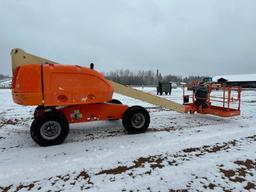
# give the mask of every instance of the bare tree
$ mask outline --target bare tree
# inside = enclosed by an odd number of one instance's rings
[[[198,76],[191,76],[182,78],[181,76],[171,75],[171,74],[163,76],[162,75],[161,73],[156,74],[151,70],[147,70],[131,71],[128,69],[122,70],[124,69],[120,69],[120,70],[113,71],[106,73],[105,74],[106,78],[119,83],[127,85],[140,85],[138,86],[147,85],[157,85],[159,81],[162,82],[174,82],[178,83],[183,82],[190,82],[196,80],[203,80],[204,77]]]

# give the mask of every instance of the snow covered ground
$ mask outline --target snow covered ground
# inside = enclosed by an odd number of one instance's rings
[[[32,121],[33,107],[26,107],[15,105],[12,101],[10,90],[0,90],[0,191],[123,191],[205,191],[209,190],[222,191],[256,191],[256,91],[252,90],[242,91],[242,113],[240,117],[224,118],[197,114],[193,115],[187,114],[182,114],[162,109],[158,107],[116,94],[114,98],[120,99],[124,103],[131,105],[141,105],[148,108],[151,116],[151,122],[149,130],[145,134],[131,135],[124,132],[120,121],[98,122],[75,125],[71,127],[70,133],[64,144],[50,147],[38,147],[30,137],[29,128]],[[162,96],[181,103],[182,89],[174,89],[172,96]],[[144,88],[144,91],[155,93],[155,88]]]
[[[7,88],[11,87],[12,79],[11,78],[7,78],[7,79],[0,80],[0,88],[6,88],[9,87]]]

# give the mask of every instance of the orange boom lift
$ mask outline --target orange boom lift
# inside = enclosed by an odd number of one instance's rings
[[[75,65],[64,65],[27,53],[20,49],[13,49],[11,53],[12,57],[13,78],[12,87],[12,94],[14,102],[21,105],[30,106],[37,106],[34,113],[34,120],[31,126],[30,130],[32,138],[38,145],[45,146],[56,145],[62,143],[68,135],[70,123],[77,123],[104,120],[117,120],[122,119],[122,123],[125,129],[129,133],[141,133],[146,131],[150,122],[150,117],[148,112],[144,107],[123,105],[120,101],[112,98],[114,91],[118,93],[156,105],[179,112],[188,113],[196,113],[211,114],[226,117],[240,114],[240,88],[225,88],[221,100],[217,100],[224,104],[219,107],[212,104],[213,100],[211,96],[212,89],[210,86],[206,95],[199,94],[199,90],[194,91],[192,96],[184,95],[184,105],[140,91],[128,87],[105,79],[103,75],[93,69],[93,64],[88,68]],[[231,95],[231,91],[238,91],[236,100]],[[230,107],[232,102],[238,102],[238,107],[234,108]],[[193,103],[188,103],[191,96]],[[216,96],[215,100],[221,98]]]
[[[68,134],[69,130],[69,123],[76,123],[103,120],[115,120],[122,119],[123,127],[130,133],[142,133],[148,128],[150,121],[150,117],[148,111],[144,108],[140,106],[135,106],[129,107],[126,105],[121,104],[121,102],[112,98],[113,92],[113,87],[110,82],[103,77],[103,75],[93,69],[93,66],[90,68],[73,65],[50,64],[46,63],[42,64],[41,58],[35,57],[25,53],[19,49],[14,49],[12,52],[13,67],[14,71],[12,86],[12,93],[14,102],[21,105],[30,106],[39,106],[35,109],[34,116],[34,120],[31,126],[31,136],[36,143],[42,146],[46,146],[59,144],[63,142]],[[23,60],[30,64],[18,63]]]

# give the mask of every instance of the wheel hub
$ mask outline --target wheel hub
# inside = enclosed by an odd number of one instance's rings
[[[59,123],[55,121],[48,121],[46,122],[41,126],[40,131],[41,136],[45,139],[50,140],[56,139],[60,134],[61,132],[61,127]]]
[[[142,128],[145,123],[145,118],[143,114],[139,113],[135,114],[134,115],[132,118],[132,121],[131,122],[134,128],[138,128],[136,129]]]

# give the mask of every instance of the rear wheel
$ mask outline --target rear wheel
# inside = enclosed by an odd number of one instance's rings
[[[39,113],[45,109],[45,107],[43,106],[37,106],[34,112],[34,119],[35,119],[41,114]]]
[[[46,113],[46,111],[48,112],[52,111],[51,112],[55,113],[56,112],[57,113],[56,109],[53,107],[38,106],[37,106],[34,112],[34,119],[35,119],[42,115]]]
[[[65,118],[61,114],[50,112],[48,112],[36,118],[32,123],[30,130],[32,139],[39,145],[42,146],[48,146],[61,144],[64,141],[68,134],[69,130],[69,125]]]
[[[150,117],[148,111],[144,108],[140,106],[132,106],[127,109],[123,116],[122,122],[125,129],[128,133],[132,133],[134,134],[138,133],[142,133],[146,131],[150,123]]]

